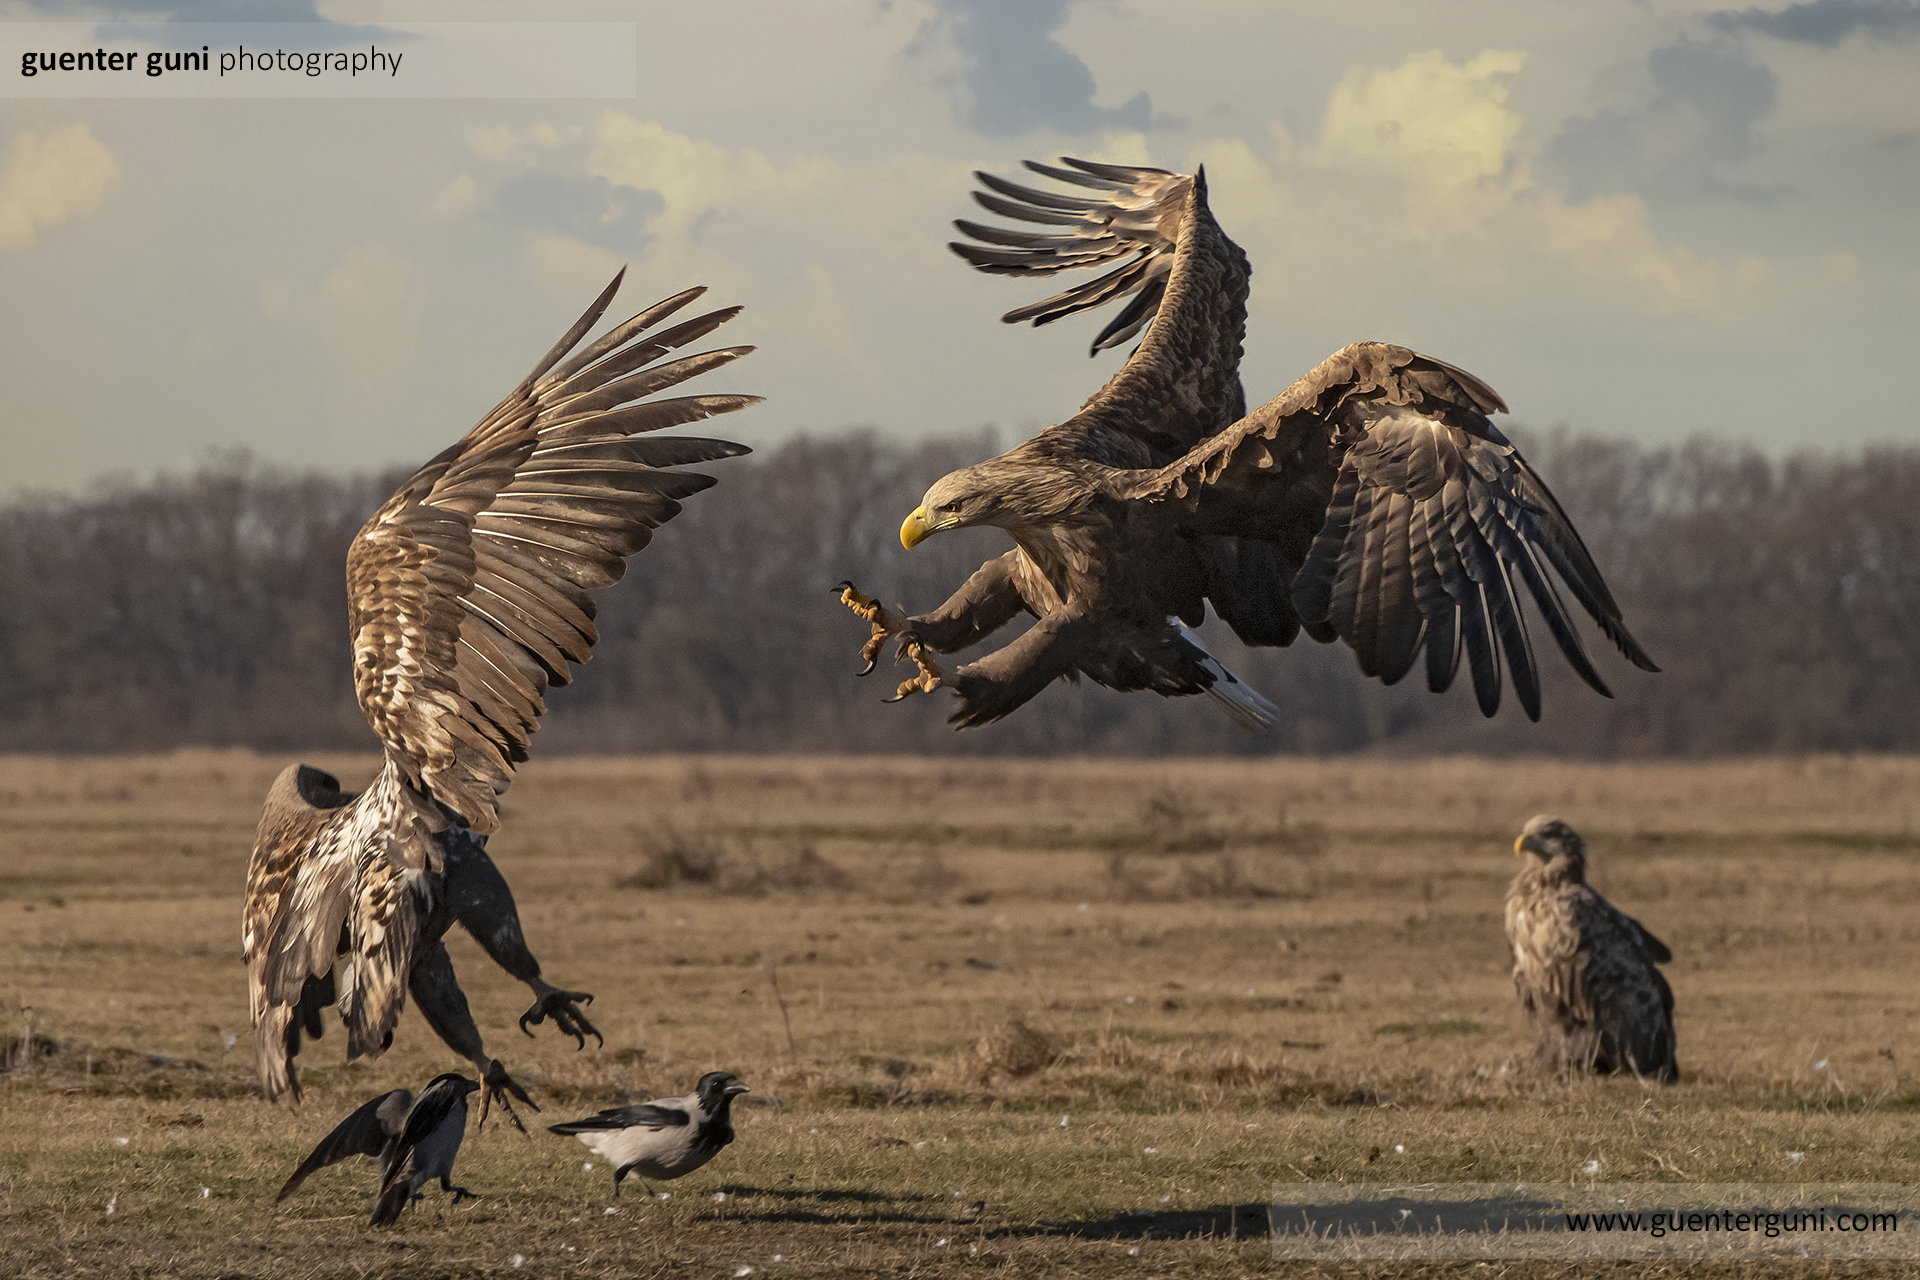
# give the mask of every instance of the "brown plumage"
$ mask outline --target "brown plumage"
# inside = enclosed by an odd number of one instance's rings
[[[1672,991],[1657,965],[1672,961],[1670,949],[1633,919],[1617,910],[1585,882],[1585,842],[1566,823],[1545,814],[1529,820],[1514,847],[1524,866],[1510,885],[1505,906],[1506,933],[1514,955],[1513,980],[1522,1004],[1536,1028],[1540,1056],[1571,1072],[1629,1072],[1667,1082],[1678,1079]]]
[[[594,593],[622,577],[626,560],[712,478],[671,468],[748,452],[727,441],[643,436],[757,403],[758,397],[731,394],[642,399],[751,351],[744,346],[662,360],[738,314],[734,306],[659,329],[660,323],[706,291],[694,288],[657,304],[575,352],[620,287],[620,276],[523,381],[465,437],[420,469],[361,529],[347,555],[349,614],[356,693],[386,755],[375,781],[356,797],[318,769],[290,767],[269,791],[249,871],[244,933],[259,1071],[268,1098],[298,1089],[291,1061],[302,1035],[317,1036],[324,1005],[335,1003],[348,1028],[348,1057],[378,1054],[387,1046],[410,985],[435,1031],[478,1065],[490,1089],[509,1082],[483,1049],[438,938],[457,918],[497,960],[534,988],[538,1001],[521,1025],[551,1016],[569,1034],[595,1033],[575,1006],[587,996],[550,987],[521,939],[511,895],[483,851],[516,762],[525,760],[549,684],[564,684],[596,640]]]
[[[861,611],[917,655],[966,648],[1023,611],[1039,620],[1020,640],[942,680],[959,694],[958,725],[984,724],[1009,713],[1056,678],[1081,673],[1112,689],[1219,695],[1226,674],[1179,624],[1199,625],[1209,604],[1248,645],[1288,645],[1303,630],[1318,641],[1345,640],[1366,674],[1396,683],[1424,652],[1428,687],[1446,690],[1464,654],[1483,714],[1498,710],[1505,669],[1529,718],[1540,715],[1539,674],[1519,600],[1530,597],[1566,660],[1594,690],[1607,694],[1548,570],[1635,666],[1657,669],[1628,633],[1600,573],[1552,494],[1486,416],[1506,406],[1478,377],[1402,347],[1367,342],[1344,347],[1274,399],[1249,414],[1238,376],[1249,275],[1247,259],[1210,214],[1204,175],[1066,160],[1067,168],[1027,167],[1083,189],[1069,197],[979,174],[991,191],[975,198],[993,212],[1051,228],[1044,233],[955,224],[985,245],[954,243],[953,250],[984,272],[1041,276],[1076,267],[1113,266],[1096,280],[1004,316],[1042,324],[1129,295],[1132,300],[1094,342],[1095,352],[1149,327],[1123,368],[1073,416],[1002,455],[940,479],[901,529],[906,546],[944,529],[990,524],[1008,530],[1017,550],[985,566],[940,609],[910,619]]]

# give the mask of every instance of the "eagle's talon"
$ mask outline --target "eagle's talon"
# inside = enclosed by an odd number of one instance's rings
[[[482,1130],[489,1115],[492,1103],[497,1098],[502,1109],[513,1126],[525,1136],[530,1136],[511,1103],[516,1098],[535,1112],[540,1110],[525,1091],[510,1075],[496,1058],[483,1074],[479,1116],[475,1131]]]
[[[862,647],[860,655],[866,666],[855,675],[862,678],[874,671],[889,636],[902,636],[902,643],[895,660],[908,655],[908,645],[911,635],[907,619],[890,612],[876,600],[863,594],[849,581],[843,581],[837,589],[841,602],[872,627],[871,634]],[[929,670],[928,664],[921,663],[922,676],[913,682],[915,689],[909,689],[904,685],[889,702],[897,701],[921,687],[917,681],[925,678]],[[912,640],[913,648],[918,648],[918,640]],[[939,679],[936,671],[933,679]]]
[[[946,685],[944,674],[928,654],[926,649],[916,634],[909,629],[900,631],[901,641],[895,660],[910,659],[918,667],[918,674],[900,684],[895,695],[883,702],[898,702],[917,692],[931,692]]]
[[[540,996],[532,1007],[519,1018],[519,1026],[523,1033],[532,1038],[529,1024],[538,1026],[550,1015],[563,1035],[570,1035],[577,1039],[577,1051],[584,1050],[585,1034],[594,1035],[600,1047],[604,1047],[604,1037],[576,1006],[581,1002],[592,1003],[594,996],[590,993],[554,989]]]

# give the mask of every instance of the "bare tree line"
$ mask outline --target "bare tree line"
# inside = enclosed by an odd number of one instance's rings
[[[894,530],[930,481],[992,448],[986,434],[908,445],[860,432],[795,441],[752,458],[712,465],[723,484],[692,499],[602,600],[599,649],[577,686],[554,691],[539,751],[798,751],[1153,754],[1363,750],[1545,752],[1597,756],[1920,749],[1920,447],[1774,459],[1708,440],[1660,450],[1564,432],[1529,439],[1528,451],[1587,538],[1637,635],[1666,670],[1651,676],[1597,654],[1617,698],[1600,700],[1549,657],[1544,722],[1530,725],[1510,701],[1496,721],[1482,721],[1463,682],[1442,698],[1427,693],[1418,673],[1391,690],[1360,678],[1346,649],[1300,640],[1291,650],[1243,650],[1217,622],[1206,629],[1217,654],[1283,708],[1277,731],[1248,737],[1197,699],[1169,700],[1059,684],[1016,717],[982,732],[951,733],[942,694],[883,707],[894,677],[852,678],[864,629],[831,595],[840,578],[917,611],[934,605],[1006,542],[991,529],[946,535],[906,554]],[[291,475],[231,456],[188,477],[0,507],[0,751],[115,751],[230,744],[280,751],[373,745],[352,697],[345,619],[343,556],[354,531],[402,477]]]

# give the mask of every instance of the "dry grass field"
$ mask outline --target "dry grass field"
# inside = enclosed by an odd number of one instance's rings
[[[529,997],[463,936],[448,939],[483,1032],[554,1122],[624,1101],[684,1092],[703,1070],[726,1067],[753,1086],[734,1147],[684,1181],[610,1200],[608,1171],[573,1141],[490,1125],[463,1148],[458,1179],[482,1197],[453,1209],[436,1188],[391,1231],[365,1227],[373,1168],[361,1160],[325,1171],[279,1208],[272,1193],[318,1137],[367,1096],[461,1066],[410,1010],[385,1057],[347,1067],[339,1028],[303,1055],[308,1101],[298,1112],[254,1096],[238,911],[258,801],[285,758],[203,753],[128,759],[5,758],[0,780],[0,1273],[9,1276],[933,1275],[1590,1274],[1606,1266],[1407,1263],[1341,1268],[1273,1261],[1264,1211],[1274,1183],[1308,1180],[1557,1181],[1596,1161],[1614,1181],[1919,1182],[1920,1028],[1920,759],[1828,758],[1687,765],[1379,760],[948,762],[847,758],[547,759],[524,770],[492,848],[550,980],[593,992],[604,1049],[514,1028]],[[1683,1082],[1563,1081],[1537,1068],[1507,977],[1499,912],[1517,826],[1548,809],[1587,834],[1596,885],[1673,945]],[[1869,1274],[1865,1264],[1727,1265],[1711,1274]],[[374,766],[365,758],[312,759],[359,786]]]

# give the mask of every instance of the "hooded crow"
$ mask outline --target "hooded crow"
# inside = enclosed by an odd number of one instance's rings
[[[468,1095],[482,1086],[455,1072],[437,1076],[417,1098],[403,1088],[370,1099],[333,1130],[286,1181],[275,1201],[284,1201],[314,1172],[358,1154],[378,1159],[381,1171],[380,1191],[370,1226],[392,1225],[409,1201],[420,1199],[419,1188],[436,1176],[457,1205],[463,1198],[475,1198],[472,1192],[452,1184],[449,1177],[464,1135]]]
[[[586,1146],[613,1166],[614,1192],[617,1198],[623,1178],[634,1171],[644,1180],[672,1180],[700,1168],[735,1138],[729,1112],[733,1097],[751,1091],[727,1071],[713,1071],[700,1078],[693,1093],[685,1097],[657,1099],[640,1105],[604,1110],[595,1117],[549,1126],[553,1133],[575,1136]]]

